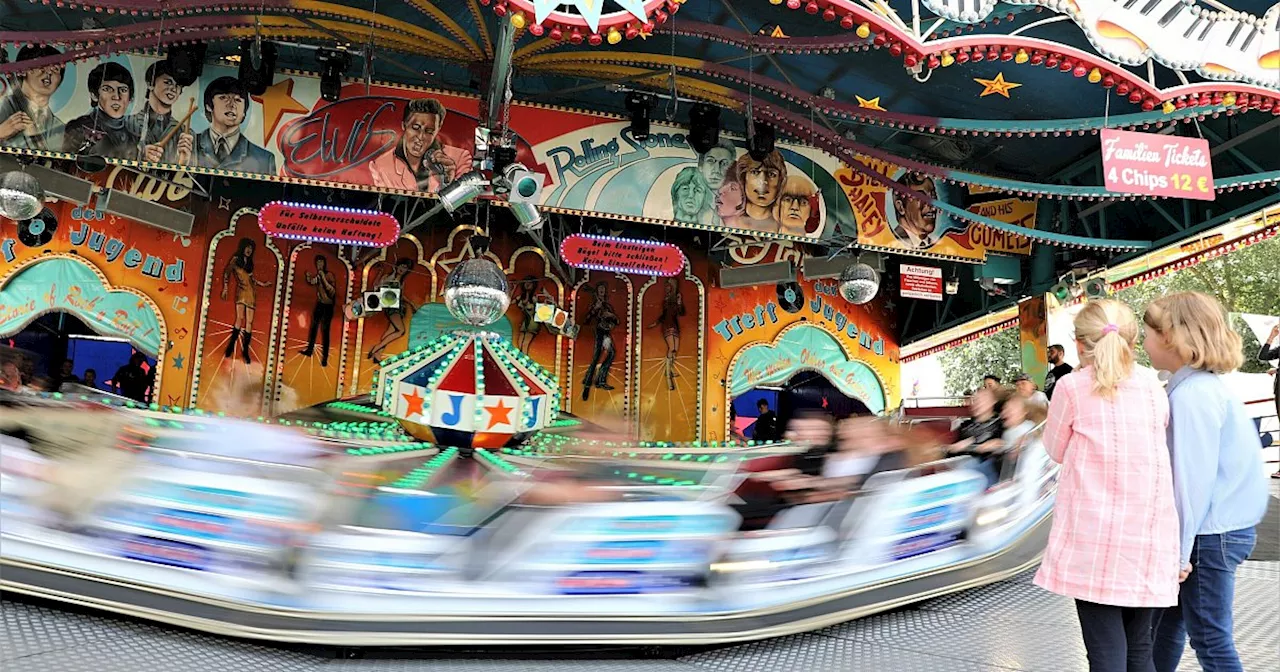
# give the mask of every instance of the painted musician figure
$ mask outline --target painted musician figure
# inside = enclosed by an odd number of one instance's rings
[[[892,200],[897,222],[892,228],[892,232],[895,237],[912,248],[928,248],[937,242],[936,230],[938,212],[932,204],[908,197],[896,191],[891,191]],[[931,200],[938,199],[938,191],[933,179],[909,173],[899,180],[901,184],[919,192]]]
[[[440,101],[430,98],[420,98],[408,102],[403,113],[401,139],[393,150],[384,152],[369,165],[374,186],[415,191],[438,192],[441,187],[453,181],[456,176],[471,171],[472,156],[467,150],[446,145],[440,142],[439,133],[443,126],[447,113]]]
[[[184,88],[179,83],[168,60],[160,60],[150,64],[145,73],[147,96],[146,103],[140,111],[128,117],[128,122],[131,132],[142,139],[144,147],[142,158],[147,161],[189,165],[193,152],[195,140],[189,128],[189,118],[177,120],[173,118],[173,107]]]
[[[127,68],[115,62],[104,62],[93,68],[88,75],[87,82],[92,104],[92,111],[67,123],[64,133],[62,150],[68,153],[93,155],[118,158],[133,158],[137,156],[138,136],[131,131],[127,116],[135,89],[133,76]]]
[[[680,325],[679,318],[685,315],[686,311],[679,285],[680,281],[678,276],[666,278],[661,312],[656,320],[648,326],[651,328],[662,327],[663,338],[667,348],[664,360],[664,372],[667,379],[669,390],[675,391],[675,378],[679,376],[676,370],[676,359],[679,350],[680,332]]]
[[[7,94],[0,98],[0,145],[33,150],[57,151],[61,149],[64,122],[55,115],[49,106],[50,100],[63,81],[66,66],[59,64],[45,66],[17,73]],[[17,62],[62,55],[59,50],[51,46],[28,46],[21,47],[16,58]]]
[[[321,367],[327,367],[330,349],[331,328],[334,315],[336,292],[336,280],[334,274],[327,269],[327,257],[318,254],[315,259],[315,273],[307,272],[305,278],[307,284],[314,287],[316,295],[312,310],[306,348],[299,353],[303,356],[311,357],[314,353],[318,332],[321,339]]]
[[[268,150],[251,142],[242,135],[241,128],[248,116],[249,95],[243,84],[236,77],[224,76],[213,80],[206,88],[203,98],[203,108],[210,126],[195,137],[197,163],[200,167],[233,171],[240,171],[272,175],[276,174],[275,156]]]
[[[607,283],[602,281],[598,283],[594,291],[594,300],[583,321],[584,325],[594,323],[595,331],[595,339],[592,359],[583,380],[582,400],[587,401],[592,386],[605,390],[615,389],[607,382],[616,353],[612,331],[621,323],[608,299],[609,290]]]
[[[235,319],[229,340],[224,351],[224,357],[232,357],[238,340],[242,349],[242,358],[246,364],[252,363],[250,351],[253,324],[256,307],[256,292],[259,287],[270,287],[273,283],[269,281],[259,280],[254,277],[254,255],[256,248],[255,242],[249,238],[242,238],[233,257],[224,268],[220,298],[225,301],[229,298],[229,289],[232,279],[235,285],[234,301]]]

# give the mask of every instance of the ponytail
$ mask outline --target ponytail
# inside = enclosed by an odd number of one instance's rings
[[[1134,363],[1134,349],[1138,332],[1137,321],[1132,311],[1121,302],[1113,300],[1100,300],[1088,303],[1075,319],[1076,340],[1082,347],[1082,362],[1092,367],[1093,381],[1093,390],[1100,398],[1113,398],[1120,385],[1132,374]]]

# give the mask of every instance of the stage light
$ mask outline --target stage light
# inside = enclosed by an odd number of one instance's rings
[[[1107,298],[1110,294],[1110,287],[1108,282],[1104,278],[1096,277],[1088,280],[1084,286],[1084,294],[1086,298],[1090,300]]]
[[[448,213],[452,213],[462,206],[474,200],[478,197],[488,183],[483,174],[476,171],[472,171],[460,176],[440,190],[438,195],[442,205]]]
[[[252,39],[241,40],[238,77],[250,95],[260,96],[273,84],[278,52],[275,44],[271,42]]]
[[[531,202],[513,202],[509,203],[510,210],[519,224],[518,231],[524,233],[541,229],[544,222],[538,206]]]
[[[706,103],[697,103],[692,106],[689,113],[690,129],[688,140],[695,152],[700,155],[706,153],[719,144],[720,138],[720,108]]]
[[[537,203],[540,199],[544,181],[542,175],[531,171],[521,164],[511,164],[504,169],[502,176],[502,181],[508,192],[510,201],[514,203]]]
[[[650,132],[650,114],[652,106],[652,100],[649,96],[639,92],[631,91],[626,95],[625,106],[630,114],[630,130],[633,138],[642,141],[648,139]]]
[[[203,68],[207,47],[204,43],[195,43],[170,46],[167,51],[166,58],[174,78],[179,86],[184,88],[194,83],[203,73]]]
[[[773,127],[762,122],[752,121],[754,131],[748,139],[747,146],[748,152],[752,159],[762,163],[775,149],[776,135]]]
[[[320,91],[322,100],[334,102],[341,98],[342,79],[350,63],[350,58],[348,53],[344,51],[326,49],[322,49],[317,52],[317,60],[321,67]]]

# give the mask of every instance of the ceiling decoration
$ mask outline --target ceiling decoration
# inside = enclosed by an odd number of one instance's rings
[[[604,43],[617,44],[625,38],[647,37],[652,34],[656,26],[665,23],[671,15],[677,12],[685,0],[480,0],[481,4],[492,5],[493,11],[501,17],[508,17],[516,28],[528,28],[530,34],[540,37],[544,35],[555,41],[564,40],[573,45],[585,43],[596,47]]]
[[[989,95],[1000,95],[1008,99],[1010,98],[1009,92],[1015,88],[1021,87],[1022,83],[1017,83],[1006,81],[1002,72],[992,79],[974,78],[974,81],[980,84],[984,87],[978,97],[985,97]]]
[[[865,99],[860,96],[855,96],[859,108],[880,111],[888,111],[880,105],[880,95],[869,99]]]
[[[1262,17],[1236,11],[1223,12],[1200,6],[1193,0],[1156,0],[1140,2],[1119,2],[1115,0],[1008,0],[1009,4],[1042,6],[1069,16],[1081,29],[1100,54],[1118,63],[1140,65],[1152,59],[1174,70],[1193,71],[1208,79],[1245,82],[1276,87],[1280,84],[1280,4],[1274,6]],[[924,0],[924,4],[940,16],[963,23],[975,23],[987,18],[997,4],[991,0],[981,0],[979,8],[963,0]],[[843,0],[832,0],[832,5],[842,4]]]

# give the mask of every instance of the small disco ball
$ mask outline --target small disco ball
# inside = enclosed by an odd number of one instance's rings
[[[18,221],[30,220],[40,214],[43,208],[44,193],[37,179],[23,171],[11,171],[0,175],[0,214],[11,219]]]
[[[848,265],[842,272],[839,279],[839,289],[841,296],[851,303],[859,305],[869,303],[876,295],[880,285],[880,277],[878,272],[869,265],[862,263]]]
[[[461,262],[456,266],[446,279],[444,293],[446,307],[455,318],[466,324],[474,326],[485,326],[493,323],[504,315],[509,305],[508,283],[505,275],[493,261],[485,258],[476,258]]]

